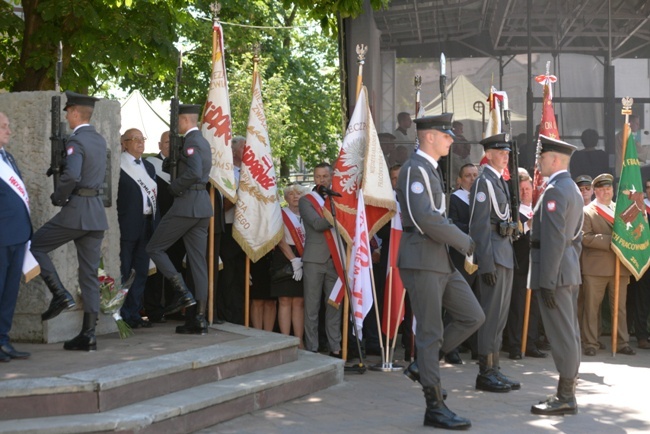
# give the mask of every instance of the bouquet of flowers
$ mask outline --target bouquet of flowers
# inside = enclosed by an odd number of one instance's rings
[[[135,271],[132,269],[128,280],[121,286],[100,267],[98,274],[100,285],[100,308],[103,313],[112,315],[116,323],[120,338],[123,339],[132,336],[133,332],[131,328],[122,318],[120,314],[120,310],[124,302],[129,289],[135,278]]]

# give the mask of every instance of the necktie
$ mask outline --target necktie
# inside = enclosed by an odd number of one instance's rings
[[[141,164],[141,160],[139,159],[135,159],[135,164],[139,165]]]
[[[17,172],[17,168],[16,167],[13,163],[8,157],[5,150],[4,149],[0,149],[0,156],[2,156],[3,161],[7,164],[16,172]]]

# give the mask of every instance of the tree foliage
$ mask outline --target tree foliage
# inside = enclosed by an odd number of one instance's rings
[[[58,40],[63,42],[63,75],[60,83],[62,88],[110,97],[115,87],[128,92],[137,89],[148,98],[168,99],[173,95],[179,47],[184,51],[183,75],[178,95],[183,102],[204,103],[207,92],[210,71],[212,19],[208,0],[21,0],[25,21],[14,15],[10,3],[0,1],[0,50],[8,61],[0,65],[0,87],[12,91],[53,90]],[[335,142],[340,135],[341,117],[335,18],[337,13],[344,17],[358,15],[363,9],[363,0],[247,0],[222,0],[219,18],[223,22],[228,76],[230,89],[234,134],[245,134],[251,95],[252,60],[251,45],[258,41],[262,47],[259,67],[263,78],[263,94],[274,156],[282,160],[282,174],[286,176],[301,158],[309,167],[324,159],[332,159],[336,152]],[[385,6],[389,0],[371,0],[373,7]],[[255,28],[242,26],[261,26],[273,28]]]

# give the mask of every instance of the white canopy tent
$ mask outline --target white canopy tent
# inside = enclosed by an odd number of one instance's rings
[[[169,102],[157,100],[149,102],[138,90],[134,90],[126,99],[121,102],[121,118],[122,120],[120,132],[122,135],[127,129],[134,128],[139,129],[147,139],[145,146],[145,153],[159,153],[158,142],[163,132],[169,130],[169,113],[170,107]]]

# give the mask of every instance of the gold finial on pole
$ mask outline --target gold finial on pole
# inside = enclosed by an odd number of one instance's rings
[[[260,59],[261,45],[259,42],[257,42],[253,44],[252,43],[253,61],[254,63],[258,63]]]
[[[368,45],[358,44],[356,47],[357,59],[357,63],[359,66],[357,81],[356,92],[356,98],[358,99],[361,90],[363,79],[362,81],[363,70],[363,66],[365,63],[365,56],[368,50]]]

